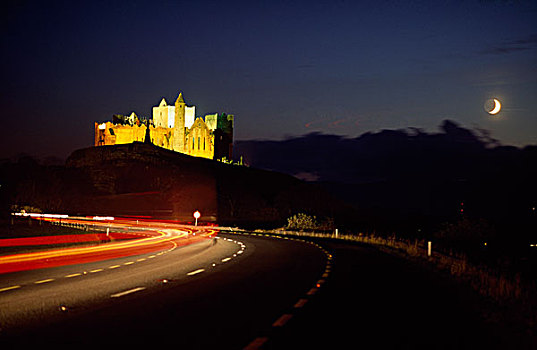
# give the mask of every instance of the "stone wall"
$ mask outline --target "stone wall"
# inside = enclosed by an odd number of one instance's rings
[[[95,146],[127,144],[134,142],[144,142],[147,128],[145,124],[135,125],[128,125],[114,124],[111,122],[107,122],[103,123],[95,123]],[[174,132],[173,128],[158,127],[150,126],[151,143],[160,147],[172,150]]]

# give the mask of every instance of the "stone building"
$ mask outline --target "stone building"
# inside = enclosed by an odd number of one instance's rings
[[[232,158],[234,116],[223,113],[210,114],[203,117],[195,117],[195,106],[187,106],[181,92],[173,105],[168,105],[164,97],[158,106],[154,106],[152,110],[152,118],[148,120],[141,119],[133,112],[128,116],[114,115],[113,120],[95,124],[95,146],[122,144],[137,142],[144,142],[146,134],[147,125],[149,125],[149,135],[153,144],[167,149],[198,157],[213,159]]]

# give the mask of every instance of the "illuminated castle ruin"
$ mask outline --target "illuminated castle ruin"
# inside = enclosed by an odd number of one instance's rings
[[[164,97],[158,106],[153,107],[152,114],[152,119],[140,120],[134,112],[129,116],[114,115],[113,120],[101,123],[95,122],[95,146],[122,144],[137,142],[150,142],[147,138],[147,129],[149,125],[149,137],[152,144],[171,150],[198,157],[213,159],[232,158],[233,130],[234,119],[233,115],[215,113],[200,117],[195,117],[195,106],[187,106],[180,92],[174,106],[169,106]]]

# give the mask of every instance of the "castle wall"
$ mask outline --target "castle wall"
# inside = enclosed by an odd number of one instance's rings
[[[190,106],[192,107],[186,106],[185,107],[185,126],[186,128],[190,128],[194,123],[195,119],[195,106]]]
[[[150,125],[150,131],[151,143],[163,148],[197,157],[201,157],[211,159],[232,158],[233,128],[233,116],[217,113],[200,118],[195,118],[195,106],[187,107],[180,92],[174,106],[169,106],[164,97],[158,106],[153,107],[152,114],[153,125]],[[128,117],[114,115],[113,122],[95,123],[95,135],[94,146],[100,146],[126,144],[134,142],[144,142],[146,134],[146,125],[140,122],[134,112]]]
[[[208,128],[213,131],[216,130],[217,126],[217,124],[218,114],[216,113],[214,114],[210,114],[205,116],[205,123],[206,123]]]
[[[173,128],[175,120],[175,106],[168,106],[166,105],[164,106],[153,107],[153,122],[156,127]]]
[[[173,150],[173,128],[155,127],[157,128],[150,127],[150,133],[152,144],[153,144],[166,149]]]
[[[138,125],[133,126],[125,125],[115,125],[111,128],[108,128],[108,133],[112,129],[116,137],[115,144],[124,144],[131,143],[137,141],[143,142],[145,137],[146,126],[142,124],[143,125],[137,126]]]
[[[131,143],[136,141],[140,142],[144,142],[145,138],[146,128],[145,124],[131,126],[129,125],[114,124],[111,122],[106,122],[104,123],[95,123],[95,146],[126,144]],[[150,132],[151,140],[153,144],[164,148],[172,150],[173,142],[173,128],[156,127],[150,126]]]
[[[187,130],[185,138],[185,153],[186,153],[192,156],[213,159],[214,155],[214,135],[212,131],[208,128],[206,124],[202,118],[197,118],[191,128]]]

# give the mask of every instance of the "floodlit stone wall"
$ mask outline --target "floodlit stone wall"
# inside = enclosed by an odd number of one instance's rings
[[[134,142],[144,142],[147,127],[143,124],[139,125],[128,125],[114,124],[111,122],[107,122],[103,123],[95,123],[95,146],[127,144]],[[150,126],[151,143],[158,146],[171,150],[173,142],[173,128],[156,127]]]
[[[186,143],[185,153],[193,156],[206,158],[213,159],[214,155],[214,135],[202,118],[197,118],[191,128],[187,130],[186,136]]]
[[[195,118],[195,106],[187,106],[180,92],[174,105],[169,106],[164,97],[158,106],[152,108],[152,121],[149,121],[151,143],[162,148],[198,157],[213,159],[232,158],[233,128],[233,116],[217,113]],[[95,123],[95,146],[127,144],[134,142],[145,142],[147,123],[139,120],[134,112],[128,117],[115,114],[112,122]]]

